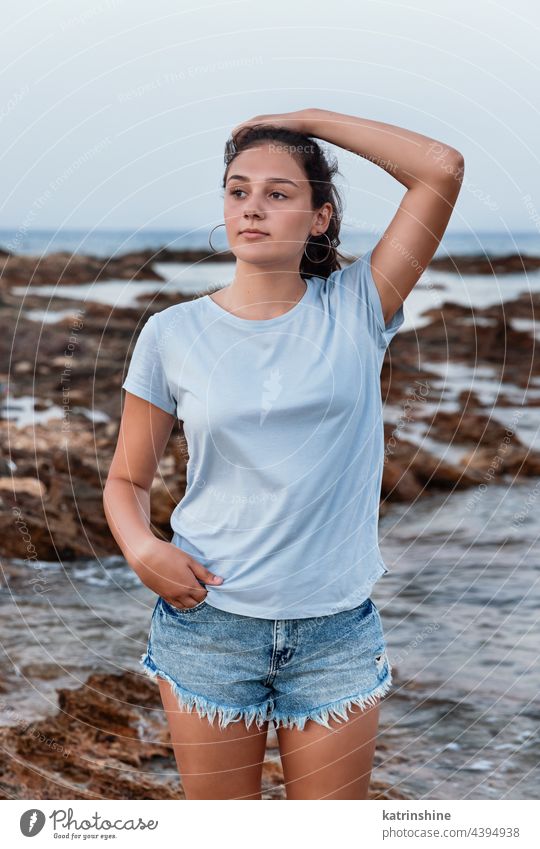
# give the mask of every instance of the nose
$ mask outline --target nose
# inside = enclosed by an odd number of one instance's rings
[[[245,218],[248,218],[252,216],[256,216],[260,218],[264,217],[264,215],[261,211],[256,209],[251,208],[249,209],[245,209],[243,214]]]
[[[250,198],[246,200],[246,205],[243,210],[243,214],[244,218],[249,218],[254,215],[260,219],[265,217],[264,208],[264,197],[262,197],[256,192],[252,192]]]

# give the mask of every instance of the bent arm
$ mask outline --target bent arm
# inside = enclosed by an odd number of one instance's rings
[[[389,322],[410,293],[431,260],[444,234],[460,191],[464,175],[464,158],[458,150],[439,141],[398,126],[334,112],[314,109],[306,111],[305,132],[337,145],[371,161],[387,172],[407,188],[398,209],[379,241],[372,250],[371,274],[379,294],[384,321]]]
[[[458,150],[440,141],[399,126],[322,109],[308,109],[306,114],[304,131],[371,161],[387,172],[408,189],[421,185],[432,185],[442,182],[447,183],[449,178],[460,181],[463,170],[463,156]]]
[[[137,571],[144,566],[144,557],[147,546],[156,540],[150,525],[150,490],[158,465],[166,446],[176,418],[148,401],[127,392],[115,451],[103,493],[104,510],[110,530],[128,563]]]

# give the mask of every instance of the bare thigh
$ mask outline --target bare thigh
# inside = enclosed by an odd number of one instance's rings
[[[232,722],[223,729],[219,728],[217,715],[212,724],[207,717],[199,717],[196,710],[181,709],[169,683],[162,679],[158,679],[161,696],[168,722],[175,757],[185,793],[187,799],[261,799],[262,770],[265,756],[268,722],[259,729],[254,721],[247,729],[244,721]]]
[[[329,720],[330,729],[311,720],[307,721],[303,730],[282,727],[276,728],[288,799],[367,799],[377,735],[380,707],[379,703],[363,711],[356,705],[348,712],[349,719],[340,721]]]

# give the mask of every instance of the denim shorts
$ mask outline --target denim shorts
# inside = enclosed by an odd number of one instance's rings
[[[193,607],[179,609],[159,596],[153,612],[146,653],[140,659],[144,672],[151,678],[159,677],[169,682],[181,709],[191,711],[195,708],[200,717],[206,717],[212,725],[217,714],[220,728],[243,719],[248,729],[254,719],[259,728],[270,719],[275,725],[303,729],[308,719],[330,728],[328,719],[347,720],[347,708],[357,705],[362,709],[374,704],[391,688],[392,679],[380,615],[374,602],[369,597],[357,607],[333,614],[309,618],[273,619],[255,618],[218,609],[204,600]]]

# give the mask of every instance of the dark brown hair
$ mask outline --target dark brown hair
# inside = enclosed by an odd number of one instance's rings
[[[299,272],[303,279],[313,276],[327,278],[333,271],[341,268],[339,260],[347,257],[338,253],[337,248],[340,243],[339,233],[343,214],[343,204],[332,178],[339,172],[336,158],[328,159],[321,147],[312,137],[290,129],[273,125],[258,124],[244,129],[227,140],[225,148],[225,171],[221,188],[225,188],[229,167],[239,153],[253,147],[263,140],[279,143],[295,159],[303,170],[311,186],[311,200],[313,209],[317,209],[327,202],[332,204],[333,210],[327,230],[320,236],[310,236],[306,241],[302,255]]]

